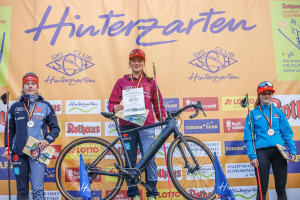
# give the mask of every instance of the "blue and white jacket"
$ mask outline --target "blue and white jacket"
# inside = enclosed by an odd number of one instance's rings
[[[269,128],[269,124],[267,120],[264,115],[270,119],[270,105],[260,105],[264,113],[262,112],[258,106],[250,112],[253,129],[254,141],[256,149],[272,147],[276,147],[276,143],[285,146],[286,144],[289,149],[291,154],[296,155],[296,149],[294,141],[292,140],[293,134],[292,130],[286,117],[282,110],[272,105],[272,128],[275,133],[273,136],[269,136],[267,132],[268,132]],[[249,115],[248,115],[245,122],[244,137],[244,141],[246,144],[249,158],[252,160],[258,158],[254,151],[252,139],[251,128],[250,124]]]
[[[15,155],[24,155],[22,152],[25,145],[30,135],[31,136],[39,140],[46,140],[49,144],[52,143],[59,134],[60,130],[55,112],[50,103],[44,100],[42,96],[38,95],[25,95],[20,98],[20,100],[12,105],[9,111],[9,132],[10,148]],[[32,112],[32,109],[36,100],[37,102],[33,114],[32,119],[34,123],[34,127],[27,127],[27,122],[31,119],[27,112],[24,106],[25,105],[30,113]],[[7,127],[5,127],[4,137],[5,139],[5,147],[7,147]],[[50,131],[48,133],[48,126]]]

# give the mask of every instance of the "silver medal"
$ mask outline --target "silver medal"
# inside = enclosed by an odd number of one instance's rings
[[[27,126],[31,128],[32,127],[34,126],[34,122],[32,120],[27,122]]]

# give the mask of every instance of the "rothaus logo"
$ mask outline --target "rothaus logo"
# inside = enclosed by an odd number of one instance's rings
[[[52,62],[46,64],[46,66],[66,76],[57,77],[53,75],[49,75],[45,81],[46,84],[59,83],[71,85],[75,85],[85,83],[93,83],[96,81],[86,77],[77,79],[71,78],[67,78],[73,76],[81,72],[90,68],[95,65],[95,64],[91,62],[93,58],[89,55],[78,50],[74,50],[73,52],[65,55],[61,52],[51,56]]]
[[[232,52],[224,49],[220,47],[217,47],[213,50],[211,50],[207,52],[203,49],[193,54],[195,58],[189,62],[192,65],[199,68],[203,71],[204,71],[204,75],[199,72],[193,72],[191,76],[188,78],[191,82],[192,81],[206,80],[214,82],[219,82],[225,80],[231,80],[240,79],[240,77],[231,73],[230,72],[225,75],[214,75],[217,73],[233,64],[237,62],[236,58],[234,60],[235,54]]]
[[[101,134],[101,126],[100,122],[66,122],[66,136],[100,136]]]

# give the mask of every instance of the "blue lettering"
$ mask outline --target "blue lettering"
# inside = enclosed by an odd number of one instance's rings
[[[2,61],[3,52],[4,50],[3,51],[4,47],[5,37],[5,32],[3,32],[2,42],[0,52],[0,64]]]
[[[106,34],[111,37],[119,35],[123,33],[127,38],[129,36],[134,28],[143,31],[136,37],[136,44],[142,46],[151,46],[175,42],[178,40],[168,40],[162,41],[142,42],[141,40],[152,32],[160,30],[162,36],[168,36],[176,32],[188,35],[196,25],[200,25],[200,22],[204,22],[202,25],[202,31],[204,34],[208,30],[212,33],[219,33],[223,31],[227,28],[231,32],[235,31],[239,28],[245,31],[249,31],[255,28],[256,24],[251,26],[247,26],[247,21],[243,20],[237,21],[233,18],[228,21],[223,16],[213,20],[213,16],[224,14],[226,11],[216,11],[212,8],[207,12],[198,13],[201,18],[197,19],[190,19],[186,27],[184,22],[180,20],[175,20],[166,25],[158,25],[159,21],[155,18],[143,19],[139,19],[136,21],[131,20],[127,23],[119,18],[126,16],[123,14],[115,14],[113,10],[110,10],[108,14],[98,16],[99,19],[103,19],[105,20],[102,26],[97,28],[93,25],[89,25],[86,29],[84,24],[67,23],[66,20],[70,11],[70,7],[67,6],[60,20],[57,24],[45,24],[48,18],[52,9],[53,8],[49,5],[42,18],[38,27],[32,28],[25,31],[25,33],[35,33],[33,40],[37,42],[43,30],[55,29],[54,33],[50,42],[51,45],[54,46],[63,28],[70,27],[69,38],[75,37],[82,37],[88,35],[93,37]],[[73,15],[76,20],[81,20],[81,15]],[[111,24],[112,19],[120,19],[117,21]],[[3,50],[2,48],[0,54],[2,57]]]
[[[172,22],[168,25],[164,27],[163,32],[162,30],[163,35],[169,35],[173,33],[173,32],[177,30],[178,33],[181,33],[185,31],[187,29],[185,28],[181,28],[185,25],[184,24],[181,20],[176,20]],[[173,25],[175,25],[175,28],[174,26],[171,30],[167,30],[170,29]]]
[[[76,32],[76,36],[78,37],[82,37],[83,36],[88,32],[90,32],[90,36],[95,36],[101,31],[99,30],[95,31],[95,27],[94,26],[90,26],[88,27],[84,30],[82,30],[84,26],[83,24],[80,24]],[[77,16],[76,14],[75,19],[79,19],[81,18],[78,14]]]

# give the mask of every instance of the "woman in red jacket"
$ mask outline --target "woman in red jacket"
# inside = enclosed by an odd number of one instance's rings
[[[163,99],[161,95],[160,91],[158,91],[159,97],[160,102],[158,103],[157,93],[156,88],[155,82],[152,78],[148,77],[143,70],[145,66],[145,54],[142,50],[138,49],[133,49],[129,55],[129,65],[133,73],[125,75],[117,81],[114,87],[110,96],[108,108],[110,112],[117,112],[125,108],[120,103],[123,98],[122,95],[122,91],[125,90],[137,88],[143,88],[143,92],[145,105],[145,109],[150,110],[145,121],[144,125],[154,124],[155,122],[152,105],[153,105],[157,120],[165,120],[165,109],[163,105]],[[154,128],[150,129],[145,129],[140,131],[132,132],[123,136],[125,144],[129,157],[131,164],[133,167],[136,165],[137,157],[137,147],[139,143],[142,155],[146,152],[153,142],[154,142],[155,138]],[[151,200],[156,198],[158,192],[156,188],[157,180],[157,167],[155,163],[155,158],[153,158],[148,166],[146,170],[146,182],[152,189],[153,191],[147,190],[147,199]],[[134,128],[139,126],[119,118],[119,126],[122,131]],[[135,200],[140,198],[139,190],[138,187],[129,187],[127,194],[128,197],[131,197]],[[161,113],[162,119],[160,119],[160,111],[161,109]],[[158,105],[162,106],[159,109]],[[128,166],[128,163],[125,164]]]

